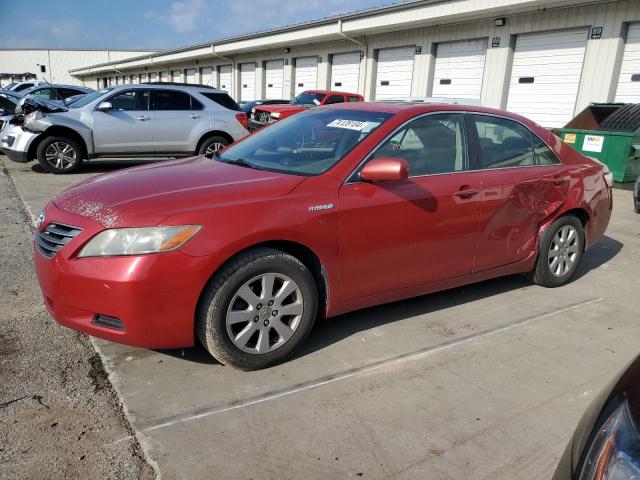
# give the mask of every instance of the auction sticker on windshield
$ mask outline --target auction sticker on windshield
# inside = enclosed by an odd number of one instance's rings
[[[362,131],[370,122],[366,121],[362,121],[341,119],[336,119],[326,125],[327,127],[340,128],[353,130],[358,131]]]

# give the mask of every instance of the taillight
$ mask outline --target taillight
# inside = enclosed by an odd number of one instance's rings
[[[237,113],[236,116],[237,120],[241,123],[244,128],[248,130],[248,120],[245,113]]]

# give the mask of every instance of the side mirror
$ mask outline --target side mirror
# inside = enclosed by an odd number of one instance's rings
[[[98,105],[97,110],[104,112],[108,111],[113,109],[112,103],[107,101],[103,101],[105,102],[102,102]]]
[[[405,159],[394,157],[380,157],[371,160],[366,164],[360,172],[360,178],[364,181],[369,182],[392,181],[397,181],[406,180],[408,177],[408,165]]]

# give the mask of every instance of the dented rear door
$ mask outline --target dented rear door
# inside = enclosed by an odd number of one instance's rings
[[[476,125],[479,164],[481,179],[481,208],[473,271],[477,272],[510,264],[526,259],[535,247],[540,226],[563,205],[569,192],[570,180],[568,168],[561,164],[537,165],[533,148],[529,151],[527,146],[531,140],[528,129],[520,124],[507,119],[473,115]]]

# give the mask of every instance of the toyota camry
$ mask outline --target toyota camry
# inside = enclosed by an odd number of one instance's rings
[[[572,279],[584,253],[605,233],[612,209],[612,178],[606,166],[577,152],[544,128],[518,115],[480,107],[414,103],[344,103],[312,109],[270,126],[216,154],[142,166],[98,176],[68,190],[50,202],[40,215],[35,241],[35,266],[48,311],[60,324],[107,340],[147,348],[179,348],[201,343],[219,362],[246,370],[262,368],[284,360],[303,343],[317,319],[505,275],[523,273],[544,287],[559,287]]]

